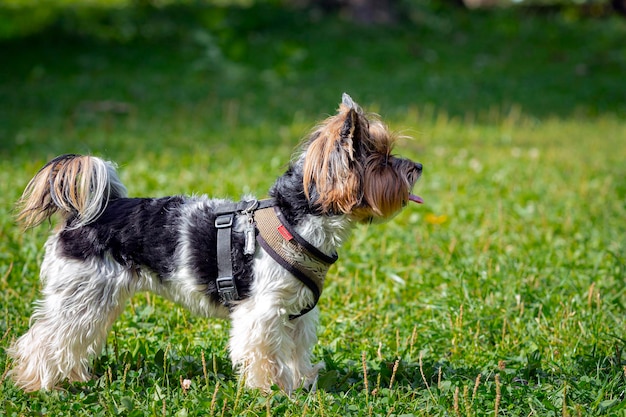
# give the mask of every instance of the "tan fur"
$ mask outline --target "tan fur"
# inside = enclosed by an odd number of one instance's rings
[[[318,194],[316,203],[324,213],[350,214],[359,221],[370,217],[388,217],[401,209],[408,199],[408,184],[404,181],[389,181],[398,174],[385,163],[394,158],[391,154],[395,139],[384,124],[373,115],[365,116],[359,108],[352,108],[342,103],[338,110],[338,114],[327,119],[310,135],[304,163],[304,189],[308,199],[313,184]],[[356,154],[357,148],[362,153],[370,155],[364,163]],[[389,184],[394,184],[392,189]]]
[[[111,194],[122,196],[126,194],[126,190],[117,177],[113,164],[87,156],[65,155],[54,159],[44,166],[27,185],[23,194],[17,203],[17,221],[26,229],[37,226],[57,212],[61,212],[65,218],[74,215],[77,219],[76,227],[93,221],[102,213]]]

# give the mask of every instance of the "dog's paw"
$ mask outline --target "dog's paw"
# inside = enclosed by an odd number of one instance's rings
[[[313,366],[311,370],[304,381],[303,387],[311,392],[315,392],[317,388],[317,383],[320,371],[325,369],[325,362],[319,362]]]

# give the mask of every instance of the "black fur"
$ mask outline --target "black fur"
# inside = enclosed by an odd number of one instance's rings
[[[187,265],[196,277],[199,286],[206,288],[206,293],[218,302],[219,298],[215,282],[217,277],[215,215],[208,204],[202,204],[203,198],[173,196],[161,198],[122,198],[111,200],[102,215],[95,221],[85,226],[75,229],[65,229],[60,234],[60,243],[64,255],[75,259],[86,260],[92,257],[102,259],[108,255],[122,265],[136,271],[142,270],[156,274],[161,281],[165,284],[180,266]],[[243,234],[233,230],[232,237],[233,272],[240,296],[245,297],[249,294],[252,278],[252,256],[243,254],[244,238]],[[190,249],[189,258],[181,258],[179,252],[185,239]],[[183,210],[183,206],[194,202],[194,208],[190,210]]]
[[[92,223],[75,229],[71,228],[74,219],[68,219],[68,227],[60,233],[61,250],[65,256],[85,261],[92,257],[103,259],[108,256],[129,269],[154,273],[165,285],[179,267],[187,266],[195,276],[199,285],[206,289],[207,295],[219,302],[219,296],[216,285],[218,271],[216,250],[217,232],[214,226],[216,215],[206,198],[173,196],[160,198],[117,198],[110,201],[101,216]],[[270,196],[274,198],[290,224],[297,225],[309,214],[319,214],[319,208],[311,205],[302,188],[303,176],[301,168],[290,166],[283,176],[279,177],[270,191]],[[249,295],[253,279],[252,256],[243,254],[245,238],[243,234],[232,229],[232,240],[233,273],[240,297],[244,298]],[[189,249],[188,258],[181,258],[179,251],[185,239]],[[183,209],[191,203],[195,204],[193,209]],[[312,195],[317,195],[313,188]]]
[[[290,224],[296,225],[304,221],[305,216],[311,214],[320,215],[321,211],[320,207],[310,202],[318,200],[314,185],[310,191],[310,201],[306,198],[303,187],[303,174],[301,166],[295,166],[291,165],[285,173],[278,179],[270,190],[269,195],[276,200],[277,204]]]

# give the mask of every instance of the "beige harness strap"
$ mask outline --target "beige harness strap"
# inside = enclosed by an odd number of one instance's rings
[[[314,308],[322,292],[325,277],[330,267],[338,257],[324,254],[300,237],[285,221],[281,221],[282,214],[277,207],[269,207],[254,211],[254,217],[258,231],[257,240],[270,256],[302,282],[314,293],[315,303],[296,316],[290,316],[291,320],[302,315]]]

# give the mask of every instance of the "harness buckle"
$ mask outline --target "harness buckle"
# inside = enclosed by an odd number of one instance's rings
[[[215,227],[218,229],[228,228],[232,226],[234,217],[234,213],[229,213],[231,214],[226,214],[218,216],[215,221]]]
[[[224,302],[231,302],[238,299],[238,293],[233,277],[221,277],[216,280],[216,284],[218,292]]]
[[[248,207],[247,207],[240,212],[243,214],[249,216],[251,216],[254,211],[259,207],[259,201],[256,199],[254,199],[247,202],[248,203],[249,203]]]

